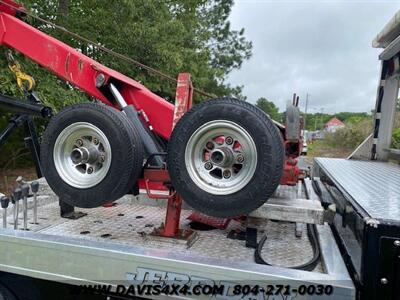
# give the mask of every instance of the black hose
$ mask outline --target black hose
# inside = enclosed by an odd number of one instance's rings
[[[313,256],[310,261],[300,265],[292,267],[288,267],[288,268],[300,270],[310,271],[314,270],[318,263],[320,259],[320,247],[317,235],[316,229],[316,225],[312,224],[307,224],[307,232],[313,251]],[[267,235],[264,235],[261,239],[255,251],[255,261],[257,264],[261,264],[273,266],[273,265],[264,260],[261,255],[261,252],[267,240]]]

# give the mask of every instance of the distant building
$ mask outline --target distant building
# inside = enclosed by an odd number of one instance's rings
[[[324,126],[325,131],[328,132],[332,133],[341,128],[345,127],[345,124],[341,121],[338,119],[334,117],[335,118],[330,119]]]

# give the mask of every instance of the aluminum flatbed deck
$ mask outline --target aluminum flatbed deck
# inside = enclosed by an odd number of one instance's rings
[[[287,284],[294,288],[300,285],[324,284],[333,286],[333,295],[318,296],[294,294],[275,299],[332,299],[355,299],[355,290],[328,225],[318,225],[318,238],[320,242],[322,257],[321,261],[313,272],[294,270],[286,267],[306,262],[312,257],[312,249],[305,231],[301,237],[295,237],[295,224],[264,220],[258,223],[258,240],[265,232],[269,238],[262,252],[263,258],[281,267],[262,265],[254,263],[254,249],[245,247],[245,241],[229,239],[225,236],[232,230],[244,230],[246,225],[233,220],[225,230],[217,229],[205,231],[197,231],[197,237],[190,245],[172,240],[161,241],[153,238],[149,233],[163,222],[165,211],[160,202],[149,205],[149,199],[126,196],[116,202],[115,206],[90,209],[77,209],[89,215],[76,220],[64,219],[59,216],[59,208],[57,198],[42,181],[42,187],[39,199],[39,224],[29,224],[29,231],[6,229],[0,230],[0,270],[37,278],[74,284],[96,283],[121,284],[141,283],[154,277],[162,281],[186,283],[200,279],[227,284]],[[290,199],[299,193],[297,187],[280,187],[274,197]],[[192,211],[187,209],[182,212],[181,220],[182,228],[190,229],[188,217]],[[226,294],[216,298],[224,299],[237,299],[227,289]],[[8,228],[12,228],[12,218],[10,209],[8,220]],[[267,295],[260,295],[258,299],[268,299]],[[27,217],[32,220],[31,209]]]
[[[336,213],[332,226],[334,232],[341,250],[345,254],[344,257],[358,288],[361,292],[362,299],[398,299],[398,282],[400,251],[400,165],[388,162],[363,161],[344,159],[322,158],[315,159],[313,176],[321,191],[321,197],[326,201],[333,201],[336,206]]]
[[[360,206],[371,218],[378,219],[387,219],[400,222],[400,166],[391,163],[372,161],[362,161],[342,159],[326,158],[316,158],[316,163],[334,183],[342,193]]]

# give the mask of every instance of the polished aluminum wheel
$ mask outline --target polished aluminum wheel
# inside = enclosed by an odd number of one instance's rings
[[[256,169],[257,163],[257,150],[253,139],[247,131],[236,123],[225,120],[216,120],[204,124],[192,134],[187,144],[185,151],[185,164],[190,177],[198,187],[210,193],[217,195],[225,195],[234,193],[241,190],[252,179]]]
[[[85,122],[78,122],[70,125],[63,130],[59,135],[55,143],[53,154],[55,167],[62,180],[73,187],[84,189],[93,187],[102,181],[106,176],[111,164],[111,146],[105,134],[97,127],[92,124]]]

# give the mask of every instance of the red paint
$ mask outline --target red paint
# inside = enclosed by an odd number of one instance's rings
[[[174,113],[173,120],[173,128],[186,111],[187,112],[191,108],[193,100],[193,87],[191,82],[190,73],[180,73],[178,76],[178,80],[176,92]]]
[[[14,16],[16,15],[18,11],[25,10],[22,5],[18,4],[11,0],[2,0],[3,3],[0,3],[0,12],[3,12],[10,15]]]
[[[171,184],[169,174],[166,169],[145,169],[144,171],[143,180],[139,180],[139,187],[142,188],[144,187],[149,198],[156,199],[167,199],[167,210],[164,225],[159,228],[157,228],[153,234],[166,237],[178,237],[180,233],[179,226],[182,204],[182,199],[178,193],[174,189]],[[177,87],[174,113],[172,127],[176,124],[186,111],[190,109],[192,104],[193,89],[189,73],[181,73],[178,77],[178,82]],[[169,194],[163,195],[151,193],[155,186],[167,192]]]
[[[297,185],[301,174],[302,174],[302,171],[298,168],[297,163],[298,162],[296,158],[291,158],[289,157],[285,159],[283,175],[280,182],[281,185]]]

